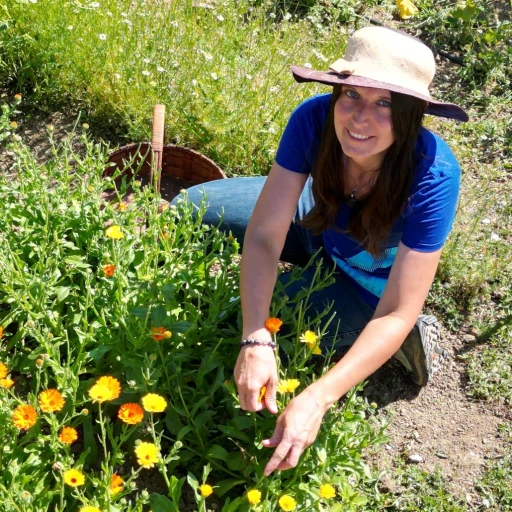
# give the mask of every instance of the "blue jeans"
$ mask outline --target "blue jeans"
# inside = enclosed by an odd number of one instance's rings
[[[194,204],[199,205],[205,194],[207,210],[202,222],[218,227],[222,218],[221,230],[232,233],[242,245],[248,223],[266,178],[262,177],[242,177],[214,181],[188,188],[188,198]],[[325,310],[326,304],[334,303],[328,318],[335,311],[336,315],[322,338],[321,346],[330,348],[334,344],[337,350],[352,345],[373,315],[375,308],[362,299],[344,273],[336,271],[333,276],[335,281],[332,285],[311,294],[308,313],[313,317]],[[322,236],[315,236],[298,223],[310,211],[314,204],[311,189],[311,179],[308,180],[299,200],[295,215],[289,229],[280,260],[299,265],[306,265],[317,251],[322,248]],[[293,282],[287,287],[286,292],[292,302],[295,294],[303,287],[308,287],[314,275],[315,267],[311,266],[305,270],[302,280]],[[284,285],[289,280],[289,273],[284,272],[278,277]],[[326,256],[325,261],[331,261]]]

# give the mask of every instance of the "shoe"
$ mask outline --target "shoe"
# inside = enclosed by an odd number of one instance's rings
[[[415,384],[421,386],[426,385],[448,357],[448,352],[439,345],[440,339],[440,326],[438,321],[435,316],[429,315],[420,315],[414,328],[407,337],[399,350],[392,356],[399,361],[404,367],[408,378]]]

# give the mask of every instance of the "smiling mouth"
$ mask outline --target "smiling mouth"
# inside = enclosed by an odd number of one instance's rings
[[[367,136],[355,133],[356,132],[352,132],[349,130],[347,130],[351,137],[356,139],[359,140],[367,140],[372,137],[371,136]]]

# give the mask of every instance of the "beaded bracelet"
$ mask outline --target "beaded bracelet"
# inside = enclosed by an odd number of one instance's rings
[[[269,346],[274,350],[276,350],[276,344],[275,342],[270,340],[268,341],[263,341],[256,339],[252,339],[248,338],[250,339],[245,339],[241,340],[240,344],[242,347],[246,345],[256,345]]]

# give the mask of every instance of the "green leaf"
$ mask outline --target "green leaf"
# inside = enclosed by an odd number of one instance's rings
[[[221,497],[227,492],[237,485],[242,485],[248,483],[244,480],[236,479],[226,479],[219,482],[215,484],[215,494],[220,497]]]
[[[228,458],[229,454],[226,449],[221,446],[217,444],[213,444],[215,445],[211,446],[206,455],[207,458],[210,458],[219,459],[225,462]]]
[[[161,288],[162,293],[165,299],[170,301],[175,299],[175,292],[176,288],[175,285],[168,283]]]
[[[71,265],[77,268],[82,269],[90,268],[90,265],[84,262],[82,257],[81,256],[73,255],[75,256],[70,256],[64,259],[64,263],[68,264],[66,265]]]
[[[152,310],[151,315],[153,324],[158,327],[166,325],[166,324],[168,320],[167,310],[166,308],[162,306],[158,306]]]
[[[95,348],[88,353],[89,357],[96,361],[102,358],[106,353],[110,351],[112,347],[108,345],[100,345]]]
[[[252,442],[250,438],[245,434],[241,432],[237,429],[230,426],[224,425],[219,425],[218,428],[225,434],[230,437],[236,438],[248,443]]]
[[[142,319],[146,319],[148,314],[148,308],[144,307],[135,307],[129,311],[130,314]]]
[[[152,512],[176,512],[177,510],[176,506],[167,498],[165,496],[155,493],[151,493],[149,501]]]
[[[245,416],[235,416],[230,422],[232,426],[240,430],[244,430],[248,428],[250,428],[254,426],[254,419],[253,417]]]
[[[241,452],[230,452],[226,463],[227,467],[232,471],[240,471],[247,466],[247,460]]]

